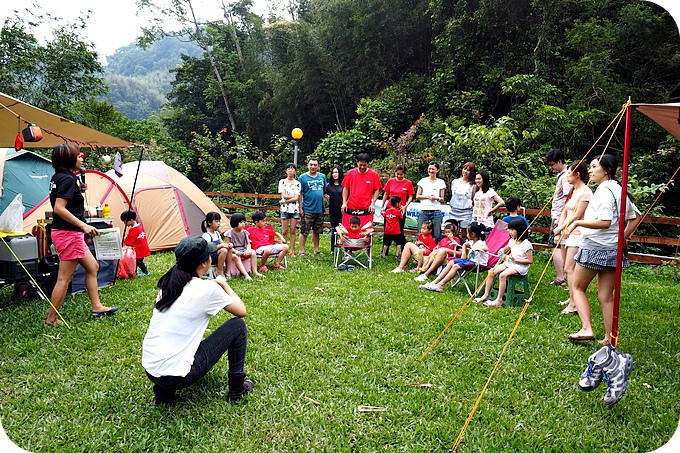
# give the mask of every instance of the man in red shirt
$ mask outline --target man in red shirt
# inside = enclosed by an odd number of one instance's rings
[[[370,158],[367,153],[360,153],[356,159],[357,167],[347,172],[342,182],[343,188],[343,203],[341,209],[343,215],[356,216],[360,218],[362,224],[372,220],[374,209],[374,205],[382,185],[378,173],[368,167]]]

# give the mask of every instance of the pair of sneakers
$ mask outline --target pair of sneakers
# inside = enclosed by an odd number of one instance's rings
[[[606,345],[589,357],[587,367],[579,379],[579,388],[584,391],[589,392],[597,388],[603,379],[607,382],[608,389],[603,399],[608,406],[611,407],[618,403],[624,396],[626,392],[628,384],[628,378],[633,369],[634,363],[633,357],[629,354],[623,354],[617,351],[610,345]]]

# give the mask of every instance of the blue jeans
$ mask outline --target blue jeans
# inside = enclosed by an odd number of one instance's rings
[[[418,231],[419,233],[422,225],[425,221],[432,221],[433,227],[432,234],[435,240],[435,243],[437,243],[441,240],[442,234],[442,224],[443,214],[441,210],[420,210],[418,218]]]
[[[247,346],[247,327],[242,318],[233,318],[226,321],[200,343],[194,357],[194,362],[187,376],[167,376],[155,377],[147,373],[147,377],[154,383],[153,390],[158,403],[172,403],[174,399],[174,394],[176,390],[190,386],[203,377],[217,362],[226,352],[228,353],[229,373],[243,373]]]

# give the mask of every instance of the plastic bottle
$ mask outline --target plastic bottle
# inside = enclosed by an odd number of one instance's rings
[[[103,217],[103,213],[101,205],[98,204],[96,207],[96,217]]]
[[[104,218],[110,218],[111,216],[111,209],[108,204],[105,204],[102,211],[103,217]]]

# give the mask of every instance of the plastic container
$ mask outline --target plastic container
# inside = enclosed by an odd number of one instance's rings
[[[108,204],[105,204],[102,210],[103,219],[104,218],[110,218],[111,216],[111,209]]]

